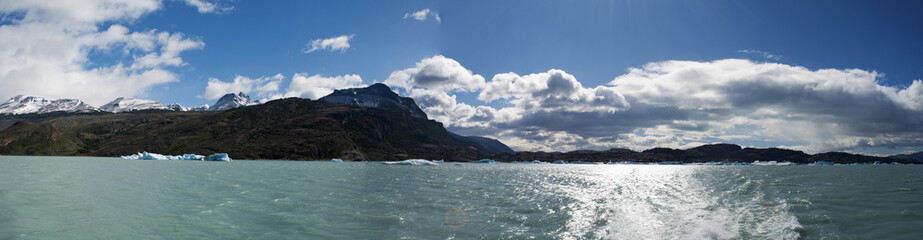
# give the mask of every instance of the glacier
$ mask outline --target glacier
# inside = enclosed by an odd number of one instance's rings
[[[388,165],[405,165],[424,166],[436,166],[440,165],[432,161],[423,159],[406,159],[408,160],[399,161],[383,162],[383,164]]]

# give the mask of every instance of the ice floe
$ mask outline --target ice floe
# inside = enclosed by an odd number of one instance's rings
[[[383,164],[390,165],[418,165],[416,166],[422,165],[431,166],[435,166],[439,165],[439,164],[429,160],[421,159],[406,159],[408,160],[399,161],[383,162]]]
[[[147,160],[185,160],[208,161],[224,161],[226,162],[231,160],[226,153],[220,153],[211,155],[207,157],[202,155],[193,154],[175,155],[165,155],[154,153],[149,153],[145,151],[136,154],[125,156],[121,156],[122,159]]]

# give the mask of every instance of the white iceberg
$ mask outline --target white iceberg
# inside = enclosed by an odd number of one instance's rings
[[[793,165],[794,163],[786,161],[782,162],[774,161],[755,161],[750,164],[752,165],[773,166],[786,166]]]
[[[343,160],[341,159],[334,158],[330,160],[332,161],[330,162],[343,162]]]
[[[407,159],[409,160],[397,161],[387,162],[383,162],[383,164],[390,165],[408,165],[423,166],[421,165],[430,166],[435,166],[440,165],[432,161],[423,159]]]
[[[191,154],[177,155],[178,156],[165,155],[154,153],[148,153],[147,151],[135,154],[126,156],[120,156],[124,159],[145,160],[202,160],[206,157],[202,155]]]
[[[206,161],[220,161],[229,162],[232,160],[230,159],[227,153],[215,153],[217,154],[213,154],[205,158]]]
[[[494,160],[488,159],[482,159],[480,160],[474,161],[471,163],[484,163],[491,164],[500,163]]]

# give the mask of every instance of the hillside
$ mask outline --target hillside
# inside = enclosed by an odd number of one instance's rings
[[[475,148],[461,143],[437,122],[413,116],[405,111],[346,106],[339,104],[291,98],[269,102],[265,104],[218,112],[157,112],[64,116],[36,122],[20,121],[0,131],[0,154],[13,155],[71,155],[116,156],[145,151],[176,155],[186,153],[208,154],[218,152],[227,152],[236,159],[254,159],[320,160],[334,158],[380,161],[413,158],[442,159],[458,161],[469,161],[485,156]]]

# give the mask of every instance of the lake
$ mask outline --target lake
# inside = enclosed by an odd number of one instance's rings
[[[923,234],[923,165],[845,166],[721,166],[653,165],[443,164],[436,166],[397,166],[374,163],[350,163],[273,161],[244,161],[222,162],[125,160],[116,158],[0,156],[0,239],[449,239],[921,239]]]

